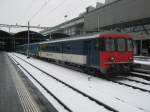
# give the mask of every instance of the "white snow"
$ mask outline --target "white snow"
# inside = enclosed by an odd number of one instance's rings
[[[119,82],[133,86],[138,87],[143,89],[150,90],[150,86],[148,85],[146,85],[139,83],[127,80],[119,80],[121,81],[117,81]]]
[[[65,68],[52,64],[39,60],[33,58],[29,59],[27,59],[24,55],[18,54],[14,54],[22,58],[43,70],[60,79],[61,80],[86,93],[100,101],[101,101],[122,112],[135,112],[150,111],[150,95],[149,93],[141,92],[140,90],[136,90],[132,88],[121,85],[108,81],[99,78],[91,77],[90,77],[86,74],[75,71]],[[38,72],[36,73],[33,68],[11,54],[8,54],[12,56],[24,66],[30,70],[34,75],[35,73],[36,78],[44,80],[43,82],[47,88],[48,88],[60,97],[59,98],[63,100],[67,104],[77,111],[81,111],[82,107],[81,105],[79,109],[76,109],[75,105],[78,105],[75,103],[77,99],[77,102],[83,101],[81,102],[86,102],[86,104],[90,104],[91,103],[87,100],[83,98],[79,101],[80,96],[73,93],[69,90],[68,90],[63,86],[57,85],[55,81],[51,81],[49,77],[45,77],[44,74]],[[74,95],[77,97],[70,97],[72,98],[71,102],[67,102],[70,101],[69,96],[65,96],[63,93],[65,91],[72,93],[69,95]],[[92,108],[93,112],[95,112],[93,109],[95,109],[95,104],[90,106],[89,107],[89,111],[91,107]],[[58,90],[60,93],[60,90],[62,94],[58,93]],[[104,109],[102,108],[102,110],[106,110]],[[58,87],[59,89],[55,88]],[[72,105],[74,105],[74,106],[70,106]],[[52,87],[50,86],[53,85]]]
[[[57,96],[57,98],[61,100],[65,104],[74,112],[93,112],[91,111],[98,112],[107,112],[109,111],[102,106],[100,106],[94,102],[89,100],[88,98],[81,95],[69,88],[64,85],[63,85],[50,77],[44,74],[35,68],[30,65],[29,65],[21,60],[19,60],[19,63],[23,64],[23,65],[30,73],[31,74],[41,83],[56,96]],[[28,77],[30,76],[28,75],[27,75]],[[31,80],[31,77],[30,78]]]
[[[140,60],[136,59],[135,58],[134,63],[145,65],[150,65],[150,60]]]
[[[133,74],[137,74],[141,76],[146,76],[149,77],[150,75],[149,74],[145,74],[145,73],[132,72]],[[143,71],[149,72],[149,70],[144,70],[144,69],[137,69],[138,70],[143,72]],[[136,70],[136,69],[135,69]]]
[[[150,84],[150,81],[148,81],[144,79],[132,76],[131,76],[127,77],[127,78],[138,81],[144,82]]]
[[[28,78],[40,91],[47,99],[50,103],[52,103],[54,107],[58,110],[61,110],[61,112],[69,112],[65,109],[64,108],[64,107],[57,102],[52,96],[48,94],[46,90],[41,87],[40,84],[35,81],[23,68],[19,65],[18,66],[22,71]],[[11,59],[17,64],[15,61],[15,59],[14,61],[12,57]]]

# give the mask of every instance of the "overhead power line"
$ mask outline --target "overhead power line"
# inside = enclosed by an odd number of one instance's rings
[[[50,10],[47,14],[48,16],[49,14],[50,13],[51,14],[55,12],[53,11],[55,11],[62,6],[64,5],[62,4],[64,4],[66,0],[64,0],[54,8]],[[79,7],[77,9],[77,7],[70,9],[69,10],[65,12],[66,13],[61,15],[68,15],[68,13],[72,13],[78,10],[78,9],[82,9],[84,7],[83,6]],[[86,3],[82,4],[85,6],[85,5],[90,4],[88,3],[92,0],[87,0]],[[80,13],[82,13],[81,11]],[[48,17],[48,18],[49,18],[50,17]]]
[[[55,7],[48,12],[48,13],[52,13],[53,12],[57,9],[61,7],[65,2],[66,1],[68,0],[64,0],[61,2]]]
[[[35,14],[30,17],[29,21],[39,14],[40,11],[44,9],[44,7],[52,0],[47,0],[40,8]]]
[[[35,1],[36,0],[31,0],[31,2],[26,8],[25,13],[24,11],[23,16],[18,20],[21,21],[25,18],[25,17],[31,8],[33,4]]]
[[[57,6],[50,10],[49,11],[46,15],[49,15],[49,12],[51,14],[55,12],[53,11],[55,11],[62,6],[63,6],[63,4],[68,0],[64,0],[57,5]]]
[[[50,14],[49,13],[51,14],[55,12],[53,11],[55,11],[62,6],[63,6],[63,4],[68,0],[64,0],[61,2],[53,8],[52,9],[48,11],[49,12],[44,15],[46,16]],[[45,19],[45,18],[44,17],[44,19]]]

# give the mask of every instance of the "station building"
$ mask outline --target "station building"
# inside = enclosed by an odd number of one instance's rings
[[[134,37],[135,42],[135,46],[138,47],[136,53],[137,54],[150,54],[150,49],[149,51],[150,46],[149,43],[145,44],[142,44],[148,39],[149,41],[150,25],[150,14],[149,10],[150,10],[149,4],[150,6],[150,1],[148,0],[106,0],[106,4],[97,3],[96,7],[90,6],[86,8],[86,12],[81,13],[79,16],[73,19],[60,24],[50,28],[51,29],[44,30],[39,33],[41,33],[45,35],[50,34],[54,32],[60,33],[64,33],[72,36],[75,35],[79,35],[93,32],[110,31],[116,31],[128,33],[133,33],[139,36],[138,38]]]

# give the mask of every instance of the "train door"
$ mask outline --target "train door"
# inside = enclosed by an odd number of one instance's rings
[[[90,40],[86,40],[85,42],[84,40],[84,54],[86,55],[87,59],[87,65],[90,66],[91,65],[90,61],[91,63],[90,59],[91,61],[91,41]]]
[[[99,63],[99,49],[98,44],[96,39],[93,39],[91,42],[91,65],[94,67],[98,67]]]
[[[90,66],[94,67],[98,67],[99,61],[99,51],[97,45],[97,40],[95,39],[91,39],[93,40],[86,40],[84,43],[84,51],[87,57],[87,65]]]

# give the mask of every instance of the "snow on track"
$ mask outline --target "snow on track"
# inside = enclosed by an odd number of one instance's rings
[[[119,80],[121,81],[117,81],[119,82],[130,85],[136,87],[137,87],[150,91],[150,86],[148,85],[146,85],[132,81],[126,80]]]
[[[29,72],[43,85],[54,94],[70,108],[72,112],[93,112],[91,111],[98,112],[108,112],[110,111],[104,108],[105,107],[100,106],[94,102],[89,100],[87,97],[85,97],[69,88],[48,76],[41,72],[37,69],[26,63],[21,60],[17,60],[14,56],[15,60],[16,60]]]
[[[131,73],[133,74],[137,75],[136,74],[140,76],[144,76],[149,78],[150,76],[150,74],[144,73],[140,73],[144,71],[138,71],[140,72],[135,71]]]
[[[122,112],[130,112],[137,111],[135,112],[142,111],[150,111],[150,105],[149,107],[150,101],[150,94],[141,92],[142,91],[132,89],[128,87],[122,86],[118,84],[98,78],[89,78],[89,76],[85,74],[65,68],[55,65],[45,62],[35,59],[25,59],[27,58],[23,55],[19,54],[14,54],[22,58],[36,66],[60,79],[67,83],[68,83],[73,86],[76,87],[81,90],[93,96],[97,99],[102,101],[110,105],[118,110]],[[13,56],[12,54],[9,55]]]
[[[61,110],[61,112],[69,112],[60,104],[50,95],[49,94],[42,86],[41,88],[41,85],[34,80],[22,67],[17,64],[19,63],[17,63],[11,58],[17,65],[20,69],[28,78],[39,90],[47,99],[50,103],[52,103],[54,107],[58,110]]]
[[[148,81],[144,79],[138,77],[132,76],[128,76],[127,78],[129,79],[138,81],[150,84],[150,81]]]

